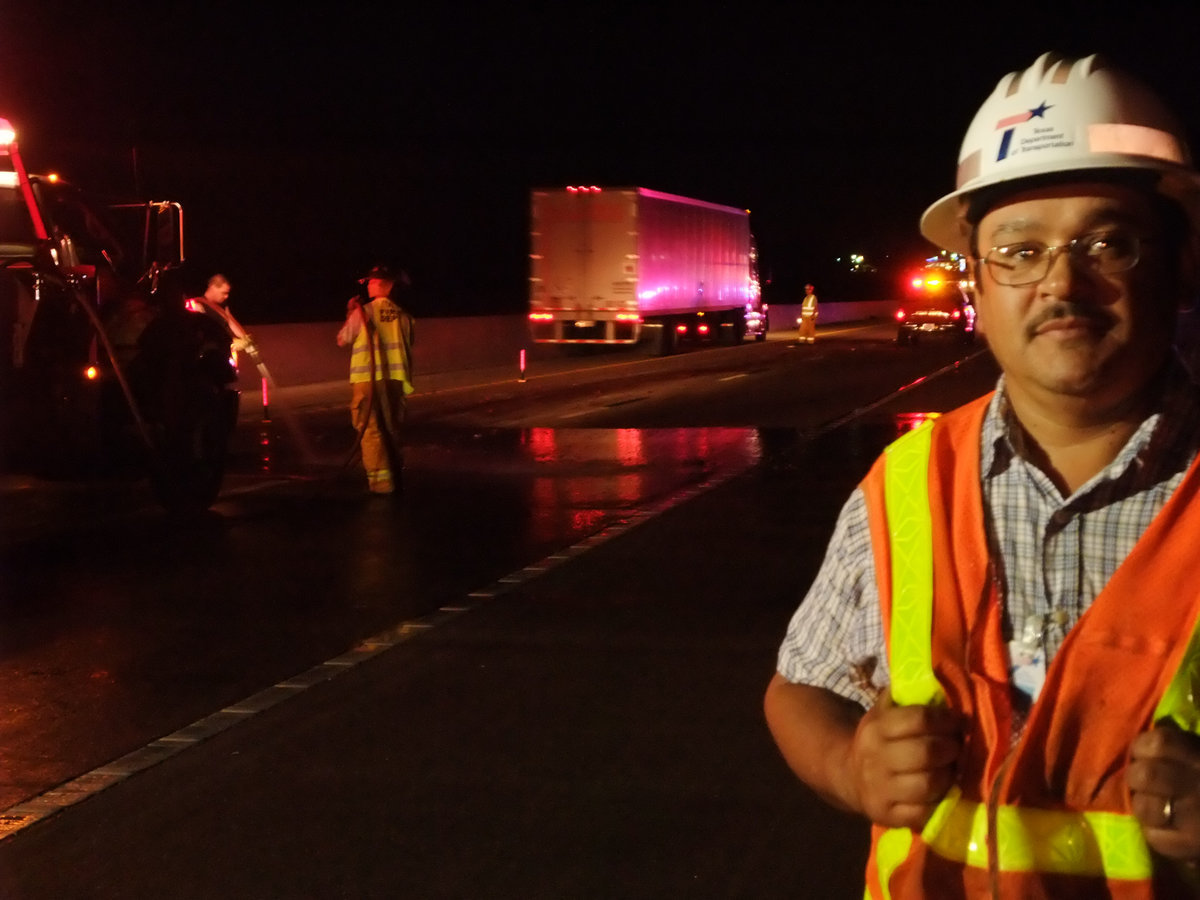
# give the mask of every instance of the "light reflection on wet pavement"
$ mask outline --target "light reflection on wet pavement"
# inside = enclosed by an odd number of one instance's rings
[[[428,426],[410,429],[405,438],[405,503],[437,502],[429,491],[451,479],[459,488],[470,484],[477,493],[481,516],[496,503],[524,505],[521,518],[531,530],[525,537],[536,546],[569,541],[604,526],[609,521],[681,489],[726,479],[758,463],[763,454],[762,441],[758,429],[730,427],[643,429],[532,428],[522,429],[473,429]],[[305,480],[340,482],[350,491],[362,477],[350,434],[318,432],[308,438],[307,461],[301,462],[289,432],[271,423],[257,428],[255,459],[244,445],[226,485],[228,496],[298,474]],[[318,458],[311,447],[326,447]]]

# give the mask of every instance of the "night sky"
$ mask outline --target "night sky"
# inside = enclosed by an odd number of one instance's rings
[[[246,323],[339,319],[362,271],[377,260],[405,267],[414,280],[409,306],[423,316],[521,311],[526,293],[529,188],[571,184],[638,185],[750,209],[762,253],[768,300],[794,302],[807,278],[836,287],[832,293],[878,292],[884,285],[842,281],[833,258],[858,251],[885,267],[919,259],[930,248],[916,232],[923,208],[951,188],[959,143],[973,114],[1001,77],[1051,49],[1077,56],[1101,51],[1154,86],[1185,120],[1193,146],[1200,148],[1200,3],[913,4],[879,13],[875,4],[538,4],[427,4],[337,4],[0,1],[0,113],[16,125],[27,164],[101,191],[183,201],[187,217],[190,275],[198,291],[208,274],[221,269],[233,280],[232,308]]]

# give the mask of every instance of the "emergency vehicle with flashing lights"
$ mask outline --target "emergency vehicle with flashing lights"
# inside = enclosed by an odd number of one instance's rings
[[[896,345],[911,345],[928,338],[949,337],[968,344],[974,340],[975,328],[975,310],[973,302],[973,286],[969,276],[966,259],[956,254],[943,254],[925,261],[921,268],[911,273],[906,280],[904,304],[894,313],[897,323]]]
[[[187,312],[182,288],[183,210],[171,201],[106,202],[57,177],[28,173],[12,125],[0,118],[0,464],[7,470],[58,478],[148,474],[156,499],[169,510],[184,512],[206,509],[220,492],[229,440],[237,418],[238,393],[230,337],[211,317]]]
[[[531,191],[530,334],[535,342],[553,344],[634,344],[647,337],[661,354],[672,353],[682,340],[705,340],[741,343],[748,334],[765,341],[769,310],[762,300],[757,251],[750,227],[749,211],[638,187],[624,188],[573,186],[564,189]]]

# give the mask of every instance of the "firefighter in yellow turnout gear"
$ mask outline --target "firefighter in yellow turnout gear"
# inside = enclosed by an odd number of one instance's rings
[[[412,391],[412,348],[414,328],[412,316],[391,299],[399,278],[386,266],[375,266],[364,277],[368,298],[365,304],[354,298],[349,304],[347,318],[337,337],[339,346],[352,346],[350,373],[352,422],[359,433],[362,458],[370,492],[377,494],[393,494],[400,479],[402,464],[400,433],[405,414],[406,398]],[[401,272],[399,280],[406,284],[407,277]]]

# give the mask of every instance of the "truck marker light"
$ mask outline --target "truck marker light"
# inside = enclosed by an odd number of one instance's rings
[[[681,323],[676,326],[676,332],[682,334],[686,334],[687,330],[687,324]]]
[[[549,313],[540,313],[534,312],[529,315],[530,320],[537,321],[549,321],[553,319],[553,315]]]
[[[903,321],[906,317],[906,312],[902,309],[898,309],[895,314],[896,321]]]

